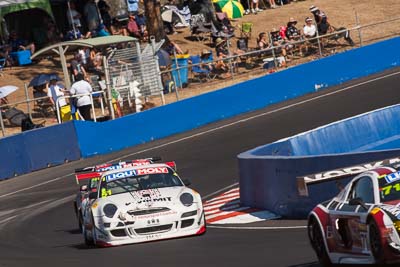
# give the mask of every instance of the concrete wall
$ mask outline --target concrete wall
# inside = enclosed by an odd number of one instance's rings
[[[296,181],[296,177],[377,160],[393,157],[400,155],[400,105],[396,105],[364,114],[325,126],[245,152],[239,155],[241,202],[245,205],[266,209],[286,217],[294,218],[303,217],[318,203],[331,198],[338,193],[336,182],[331,182],[309,186],[310,192],[309,197],[301,197],[298,193]]]

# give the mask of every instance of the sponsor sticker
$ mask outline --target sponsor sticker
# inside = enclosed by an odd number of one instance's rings
[[[124,171],[107,175],[105,177],[107,182],[108,182],[122,178],[131,177],[131,176],[135,176],[137,175],[135,170],[128,170]]]
[[[394,172],[396,173],[392,173],[385,176],[385,181],[386,179],[387,183],[390,183],[400,180],[400,172]]]
[[[155,167],[151,168],[147,168],[139,169],[137,171],[137,175],[155,174],[164,173],[168,173],[168,168],[166,167]]]

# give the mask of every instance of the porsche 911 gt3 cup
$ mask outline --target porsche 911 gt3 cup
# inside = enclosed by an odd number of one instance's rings
[[[90,202],[85,208],[83,215],[83,232],[85,243],[89,245],[104,246],[111,246],[150,241],[164,239],[203,234],[206,230],[205,220],[201,197],[197,192],[187,187],[182,181],[174,169],[166,164],[150,164],[109,171],[102,174],[96,192],[89,193]]]
[[[80,189],[75,198],[73,204],[75,213],[78,221],[79,229],[82,231],[83,210],[88,200],[89,193],[97,191],[97,185],[102,173],[106,172],[106,171],[118,169],[135,166],[141,166],[151,164],[162,159],[159,157],[150,157],[152,158],[137,159],[126,161],[122,161],[111,163],[107,163],[99,165],[76,169],[75,172],[75,176],[77,184],[80,184]]]
[[[308,233],[310,241],[321,263],[326,267],[332,264],[378,264],[400,262],[400,172],[391,167],[380,167],[375,169],[362,173],[353,178],[349,184],[333,199],[317,205],[309,215],[308,224]]]

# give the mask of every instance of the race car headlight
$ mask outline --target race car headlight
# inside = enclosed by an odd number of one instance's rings
[[[188,206],[187,207],[192,205],[194,200],[193,195],[189,193],[184,193],[180,196],[180,200],[181,202],[184,206]]]
[[[117,210],[117,206],[113,205],[115,204],[107,204],[103,207],[103,211],[106,217],[112,218],[115,214]]]

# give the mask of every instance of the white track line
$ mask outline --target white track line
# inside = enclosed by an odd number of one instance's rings
[[[268,115],[294,107],[323,98],[340,93],[359,86],[367,84],[393,76],[400,74],[400,72],[396,72],[390,74],[379,77],[353,85],[328,93],[295,103],[279,108],[252,116],[230,123],[201,132],[185,137],[149,148],[145,149],[125,155],[121,157],[114,158],[114,159],[107,162],[116,161],[132,156],[164,147],[187,140],[210,133],[235,125],[267,115]],[[0,196],[1,198],[15,194],[21,192],[50,183],[74,174],[75,173],[71,173],[33,186],[22,189]],[[215,192],[203,197],[206,198],[215,194]]]

